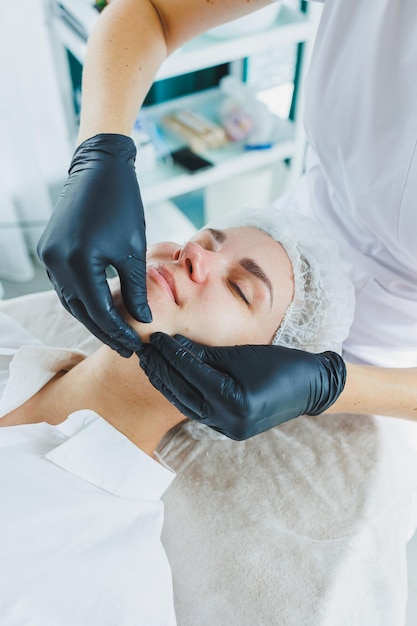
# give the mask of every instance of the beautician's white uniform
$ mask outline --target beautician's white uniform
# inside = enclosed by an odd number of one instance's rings
[[[7,626],[175,626],[171,572],[160,537],[163,520],[163,503],[159,500],[174,478],[174,473],[147,455],[93,411],[81,410],[73,413],[58,427],[43,423],[0,428],[0,624]],[[60,369],[72,367],[83,356],[78,352],[45,346],[10,317],[0,312],[0,417],[23,403],[37,391]]]
[[[357,299],[355,319],[344,350],[347,360],[391,366],[417,366],[417,10],[417,0],[325,0],[306,85],[305,126],[312,149],[307,161],[308,171],[291,196],[281,201],[314,216],[339,244],[342,257],[355,286]]]

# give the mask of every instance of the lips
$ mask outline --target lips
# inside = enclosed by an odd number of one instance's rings
[[[148,275],[163,288],[171,299],[178,305],[175,283],[172,274],[167,270],[165,266],[161,265],[148,266]]]

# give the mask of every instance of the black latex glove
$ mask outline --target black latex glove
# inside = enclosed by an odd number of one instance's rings
[[[120,277],[123,301],[130,314],[140,321],[149,322],[152,318],[147,302],[145,257],[146,247],[144,213],[134,165],[137,150],[130,137],[114,134],[99,134],[85,141],[76,149],[69,170],[69,177],[52,215],[38,245],[38,254],[46,267],[51,281],[65,308],[85,325],[96,336],[126,357],[140,348],[141,342],[137,334],[122,318],[114,307],[104,270],[110,265],[115,267]]]
[[[141,366],[154,386],[187,417],[200,421],[233,439],[243,440],[303,414],[318,415],[331,406],[344,388],[346,373],[344,361],[339,355],[333,352],[314,354],[284,347],[268,345],[262,346],[208,347],[193,342],[179,335],[173,338],[162,333],[153,333],[150,344],[144,344],[139,354]]]

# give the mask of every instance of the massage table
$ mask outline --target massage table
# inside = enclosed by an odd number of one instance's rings
[[[172,569],[178,626],[399,626],[404,623],[407,597],[406,544],[417,526],[417,452],[409,433],[417,425],[380,416],[324,415],[316,417],[302,416],[244,442],[221,439],[193,440],[182,424],[166,435],[159,447],[159,455],[178,475],[164,496],[165,520],[162,538]],[[46,344],[92,352],[101,345],[82,325],[65,311],[53,290],[0,302],[0,310],[14,318]]]

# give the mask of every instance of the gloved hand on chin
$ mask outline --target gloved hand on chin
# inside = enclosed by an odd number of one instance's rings
[[[64,307],[79,320],[96,336],[124,356],[128,356],[141,347],[141,340],[131,327],[125,322],[114,306],[106,278],[106,269],[110,264],[117,270],[120,277],[123,301],[130,314],[137,320],[149,322],[152,318],[147,302],[145,253],[146,245],[144,213],[135,168],[136,149],[131,137],[115,134],[99,134],[83,142],[75,151],[69,170],[69,176],[58,202],[38,245],[38,254],[45,265],[51,281]]]
[[[343,359],[333,351],[316,354],[274,345],[221,347],[206,347],[179,335],[172,337],[162,333],[154,333],[149,344],[144,344],[139,352],[140,364],[154,386],[176,407],[187,417],[201,422],[233,439],[244,440],[303,414],[318,415],[330,407],[338,398],[344,387],[346,376],[346,369]]]

